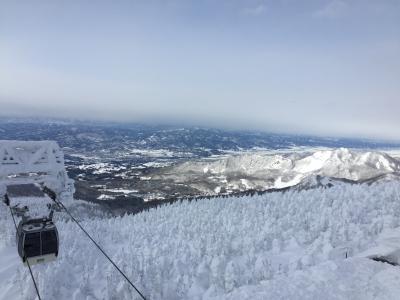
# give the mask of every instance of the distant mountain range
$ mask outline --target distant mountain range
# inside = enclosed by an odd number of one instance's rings
[[[119,123],[86,122],[78,121],[37,120],[33,119],[11,119],[3,118],[0,122],[0,139],[37,140],[47,139],[56,141],[63,147],[67,147],[83,155],[83,152],[105,156],[133,149],[167,149],[174,152],[187,153],[200,157],[220,154],[226,151],[237,151],[257,148],[270,149],[284,149],[303,146],[308,147],[323,147],[336,148],[340,147],[353,148],[367,148],[372,149],[383,148],[400,147],[400,143],[360,139],[338,138],[327,138],[311,136],[293,135],[246,131],[231,131],[211,128],[150,125]]]
[[[337,180],[359,183],[369,180],[381,178],[385,175],[400,176],[400,161],[384,153],[358,150],[352,151],[346,148],[339,149],[301,152],[291,152],[279,154],[272,154],[268,152],[251,152],[195,161],[189,161],[160,169],[149,175],[153,179],[170,184],[170,182],[187,186],[198,190],[202,194],[211,194],[230,193],[239,191],[254,190],[263,191],[275,189],[282,189],[303,184],[309,187],[314,185]],[[325,181],[320,180],[325,177]]]
[[[342,138],[329,138],[244,131],[232,131],[210,128],[92,122],[31,119],[17,119],[3,118],[0,122],[0,139],[27,140],[56,140],[64,150],[66,166],[70,176],[76,180],[77,198],[93,201],[104,201],[121,200],[136,203],[145,200],[165,199],[244,192],[253,190],[262,191],[287,188],[294,186],[308,188],[345,180],[359,182],[388,175],[398,176],[398,160],[376,150],[400,149],[400,143]]]

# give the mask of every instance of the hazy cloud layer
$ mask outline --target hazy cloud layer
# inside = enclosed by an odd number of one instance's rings
[[[356,135],[400,139],[400,1],[394,0],[375,1],[371,0],[247,1],[234,0],[218,1],[205,0],[199,1],[56,1],[1,1],[0,16],[0,101],[2,114],[43,115],[155,122],[193,122],[198,124],[332,135]]]

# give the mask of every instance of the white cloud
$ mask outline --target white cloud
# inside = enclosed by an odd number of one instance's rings
[[[342,17],[347,13],[349,6],[346,2],[339,0],[334,0],[332,1],[322,8],[314,12],[313,16],[320,18],[330,18],[330,19]]]

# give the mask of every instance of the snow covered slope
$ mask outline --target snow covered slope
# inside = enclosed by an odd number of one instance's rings
[[[334,186],[330,189],[317,189],[297,192],[273,193],[253,197],[231,198],[178,202],[135,215],[113,218],[99,216],[89,218],[88,209],[78,207],[75,202],[67,203],[86,228],[144,293],[150,299],[311,299],[398,299],[400,268],[371,260],[364,253],[380,245],[383,233],[400,231],[400,200],[398,194],[400,187],[397,181],[371,184]],[[58,212],[57,223],[61,240],[61,248],[58,260],[47,265],[36,265],[33,271],[38,280],[43,299],[137,299],[136,294],[67,217]],[[8,261],[1,260],[0,275],[0,298],[9,299],[17,295],[19,299],[34,299],[34,291],[27,269],[11,255],[14,248],[14,231],[12,221],[4,205],[0,203],[0,257],[7,255]],[[390,253],[398,246],[392,243]]]
[[[262,152],[250,152],[242,154],[226,156],[212,159],[205,159],[198,161],[190,161],[166,168],[152,177],[156,180],[160,180],[179,182],[209,194],[217,194],[221,192],[240,191],[251,189],[261,190],[278,189],[294,186],[312,177],[319,176],[360,182],[388,174],[400,174],[400,161],[384,153],[349,150],[345,148],[331,150],[324,150],[308,153],[271,154]]]
[[[371,260],[355,258],[351,258],[345,261],[329,261],[305,270],[298,270],[288,274],[280,274],[270,280],[264,281],[257,285],[243,286],[223,296],[218,296],[210,299],[217,300],[263,300],[267,299],[282,300],[292,299],[311,300],[319,299],[330,300],[336,299],[357,300],[370,300],[374,299],[393,300],[399,299],[400,289],[398,282],[400,279],[400,273],[398,269],[386,264],[375,262]]]

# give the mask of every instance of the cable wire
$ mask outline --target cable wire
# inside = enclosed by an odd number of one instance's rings
[[[119,272],[126,280],[135,290],[141,297],[144,300],[146,300],[146,298],[132,282],[124,273],[114,262],[106,253],[101,247],[90,235],[83,227],[72,215],[66,207],[60,201],[54,200],[54,201],[64,209],[71,218],[86,235],[93,243],[99,250],[109,261]]]
[[[32,280],[37,294],[39,300],[41,300],[41,297],[39,292],[38,287],[34,278],[33,273],[31,269],[31,267],[29,263],[28,259],[26,259],[27,266],[28,266],[31,277]],[[13,212],[12,211],[11,207],[9,207],[10,211],[13,221],[16,231],[16,232],[18,231],[16,223]]]
[[[29,269],[32,280],[34,284],[37,295],[39,299],[40,300],[41,300],[41,299],[37,285],[32,272],[30,264],[28,259],[26,259],[26,262]]]
[[[10,211],[13,221],[16,231],[17,231],[17,227],[13,213],[11,207],[9,207]]]

